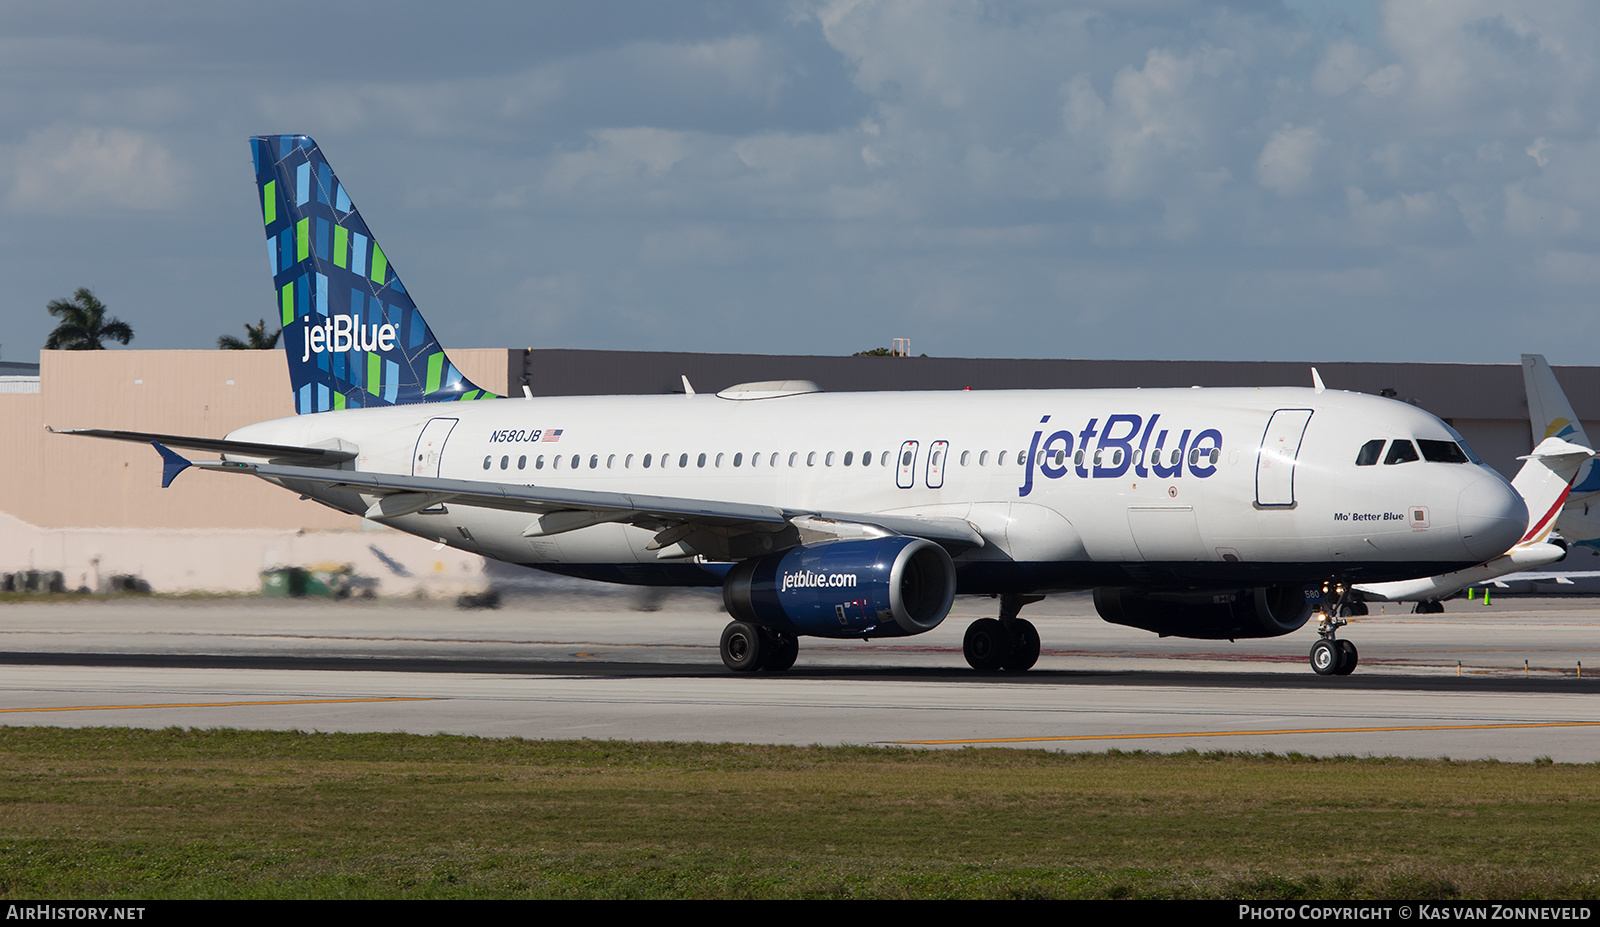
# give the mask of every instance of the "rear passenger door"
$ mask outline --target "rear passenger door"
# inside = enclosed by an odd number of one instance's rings
[[[454,418],[433,418],[426,423],[418,440],[412,460],[412,475],[417,476],[436,477],[440,475],[442,456],[446,441],[458,420]]]

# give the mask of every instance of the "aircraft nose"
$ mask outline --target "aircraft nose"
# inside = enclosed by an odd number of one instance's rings
[[[1480,560],[1487,560],[1506,552],[1521,539],[1527,528],[1528,513],[1524,500],[1504,479],[1486,475],[1465,487],[1458,498],[1458,524],[1462,539],[1470,554]]]

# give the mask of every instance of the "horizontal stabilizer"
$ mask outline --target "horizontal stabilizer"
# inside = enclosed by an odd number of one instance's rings
[[[1517,459],[1547,459],[1571,457],[1577,462],[1594,457],[1600,457],[1600,453],[1585,446],[1568,441],[1560,437],[1549,437],[1542,440],[1529,455],[1522,456]]]
[[[191,466],[190,461],[158,442],[151,442],[163,459],[163,468],[162,489],[168,488],[176,477]]]
[[[101,429],[76,429],[57,431],[51,429],[52,433],[156,444],[162,446],[265,459],[273,463],[319,466],[333,466],[355,459],[359,454],[347,444],[336,448],[267,444],[185,436]]]

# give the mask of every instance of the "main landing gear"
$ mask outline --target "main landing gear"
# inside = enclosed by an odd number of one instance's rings
[[[1044,600],[1044,595],[1005,594],[1001,596],[1001,611],[998,619],[984,618],[971,623],[965,635],[963,645],[965,659],[974,669],[989,672],[1000,670],[1019,672],[1029,669],[1036,663],[1040,652],[1040,640],[1037,630],[1030,622],[1017,616],[1023,606]]]
[[[733,621],[723,630],[719,650],[724,664],[733,672],[784,671],[792,667],[797,658],[799,647],[797,638],[791,634],[774,630],[749,621]]]
[[[1335,638],[1337,630],[1349,623],[1342,615],[1356,613],[1348,601],[1350,591],[1340,582],[1323,583],[1322,602],[1316,609],[1318,640],[1312,645],[1309,657],[1312,669],[1319,675],[1349,675],[1356,667],[1359,657],[1357,649],[1352,642]]]

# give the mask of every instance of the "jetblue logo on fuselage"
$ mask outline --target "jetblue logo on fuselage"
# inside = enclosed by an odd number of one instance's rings
[[[388,352],[393,350],[398,333],[396,326],[390,323],[364,325],[353,315],[335,315],[327,318],[319,324],[313,324],[308,316],[302,317],[306,333],[303,349],[302,362],[308,361],[311,355],[326,353],[342,353],[350,351],[373,351]]]
[[[1026,498],[1034,489],[1035,471],[1047,479],[1061,479],[1071,474],[1081,478],[1122,478],[1131,472],[1141,478],[1173,479],[1187,475],[1206,479],[1216,473],[1222,442],[1221,432],[1213,427],[1201,430],[1159,427],[1160,413],[1147,417],[1136,414],[1114,414],[1103,420],[1095,416],[1079,429],[1066,428],[1047,433],[1045,427],[1034,432],[1027,455],[1024,481],[1017,493]],[[1042,426],[1050,421],[1048,414],[1039,421]]]

